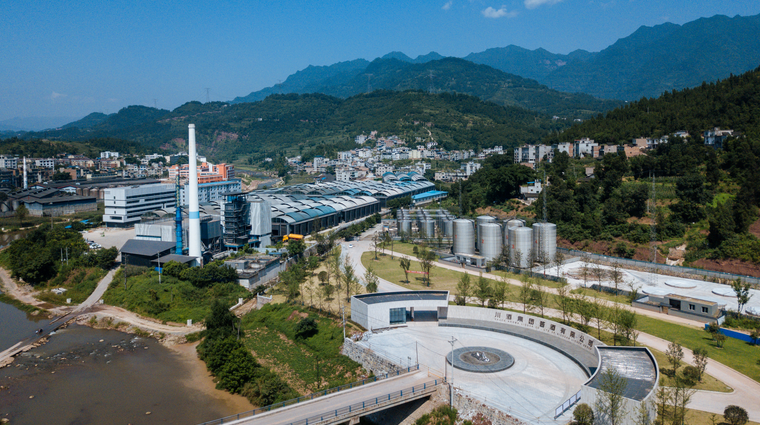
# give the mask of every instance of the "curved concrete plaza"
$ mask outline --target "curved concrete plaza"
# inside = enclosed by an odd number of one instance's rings
[[[382,355],[415,364],[418,355],[420,365],[429,367],[432,373],[443,374],[444,363],[451,378],[452,369],[445,359],[452,349],[451,338],[455,337],[454,349],[470,346],[486,346],[506,351],[514,358],[514,365],[508,369],[492,373],[477,373],[454,369],[453,376],[453,385],[472,396],[515,417],[534,423],[565,423],[572,417],[569,411],[554,421],[554,410],[577,391],[589,379],[584,370],[573,361],[559,352],[544,345],[519,337],[488,331],[455,327],[439,327],[436,322],[415,322],[408,325],[374,334],[368,334],[360,344]]]

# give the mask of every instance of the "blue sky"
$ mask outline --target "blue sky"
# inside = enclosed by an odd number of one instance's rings
[[[126,106],[136,104],[171,109],[191,100],[205,101],[208,87],[210,100],[228,100],[274,84],[308,65],[325,65],[358,58],[373,59],[392,51],[401,51],[412,57],[434,51],[447,56],[458,56],[512,44],[531,49],[542,47],[554,53],[567,53],[578,48],[597,52],[644,25],[651,26],[667,22],[680,24],[717,14],[746,16],[760,13],[760,0],[645,0],[562,0],[314,1],[165,1],[133,0],[56,2],[52,1],[0,0],[0,121],[16,117],[43,116],[81,117],[91,112],[113,113]]]

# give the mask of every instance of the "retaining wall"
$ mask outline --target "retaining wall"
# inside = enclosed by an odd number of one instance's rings
[[[342,350],[342,354],[359,363],[369,372],[371,372],[378,377],[382,375],[396,373],[407,368],[398,365],[380,356],[373,351],[362,346],[347,338],[346,337]]]
[[[484,419],[488,420],[493,425],[529,425],[528,423],[490,406],[460,390],[455,389],[453,403],[453,407],[457,409],[460,417],[466,420],[472,420],[479,415]],[[442,385],[432,397],[438,403],[448,405],[450,400],[449,395],[449,385]]]
[[[439,326],[452,326],[486,330],[509,334],[528,339],[554,349],[563,354],[578,364],[590,376],[598,364],[598,356],[594,346],[605,344],[593,337],[569,326],[547,319],[524,314],[500,310],[461,306],[448,306],[447,320],[439,320]]]

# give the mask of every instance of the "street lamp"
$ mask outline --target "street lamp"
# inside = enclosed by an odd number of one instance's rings
[[[451,378],[449,382],[450,394],[450,408],[453,408],[453,378],[454,368],[453,359],[454,361],[453,354],[453,348],[454,344],[457,340],[452,335],[452,339],[448,342],[451,344],[451,359],[450,361],[452,370],[452,374]]]

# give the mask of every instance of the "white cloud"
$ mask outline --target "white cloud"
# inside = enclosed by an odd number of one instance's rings
[[[54,92],[52,92],[50,96],[51,101],[52,100],[56,100],[60,98],[64,98],[68,96],[65,94]]]
[[[517,12],[513,11],[511,12],[507,11],[506,6],[502,6],[498,9],[493,9],[495,8],[489,6],[481,12],[485,17],[490,18],[496,18],[509,17],[509,18],[517,16]]]
[[[533,9],[546,4],[547,5],[552,5],[560,2],[563,0],[524,0],[525,7],[528,9]]]
[[[442,6],[442,10],[448,10],[452,7],[453,1],[454,0],[451,0],[447,2]]]

